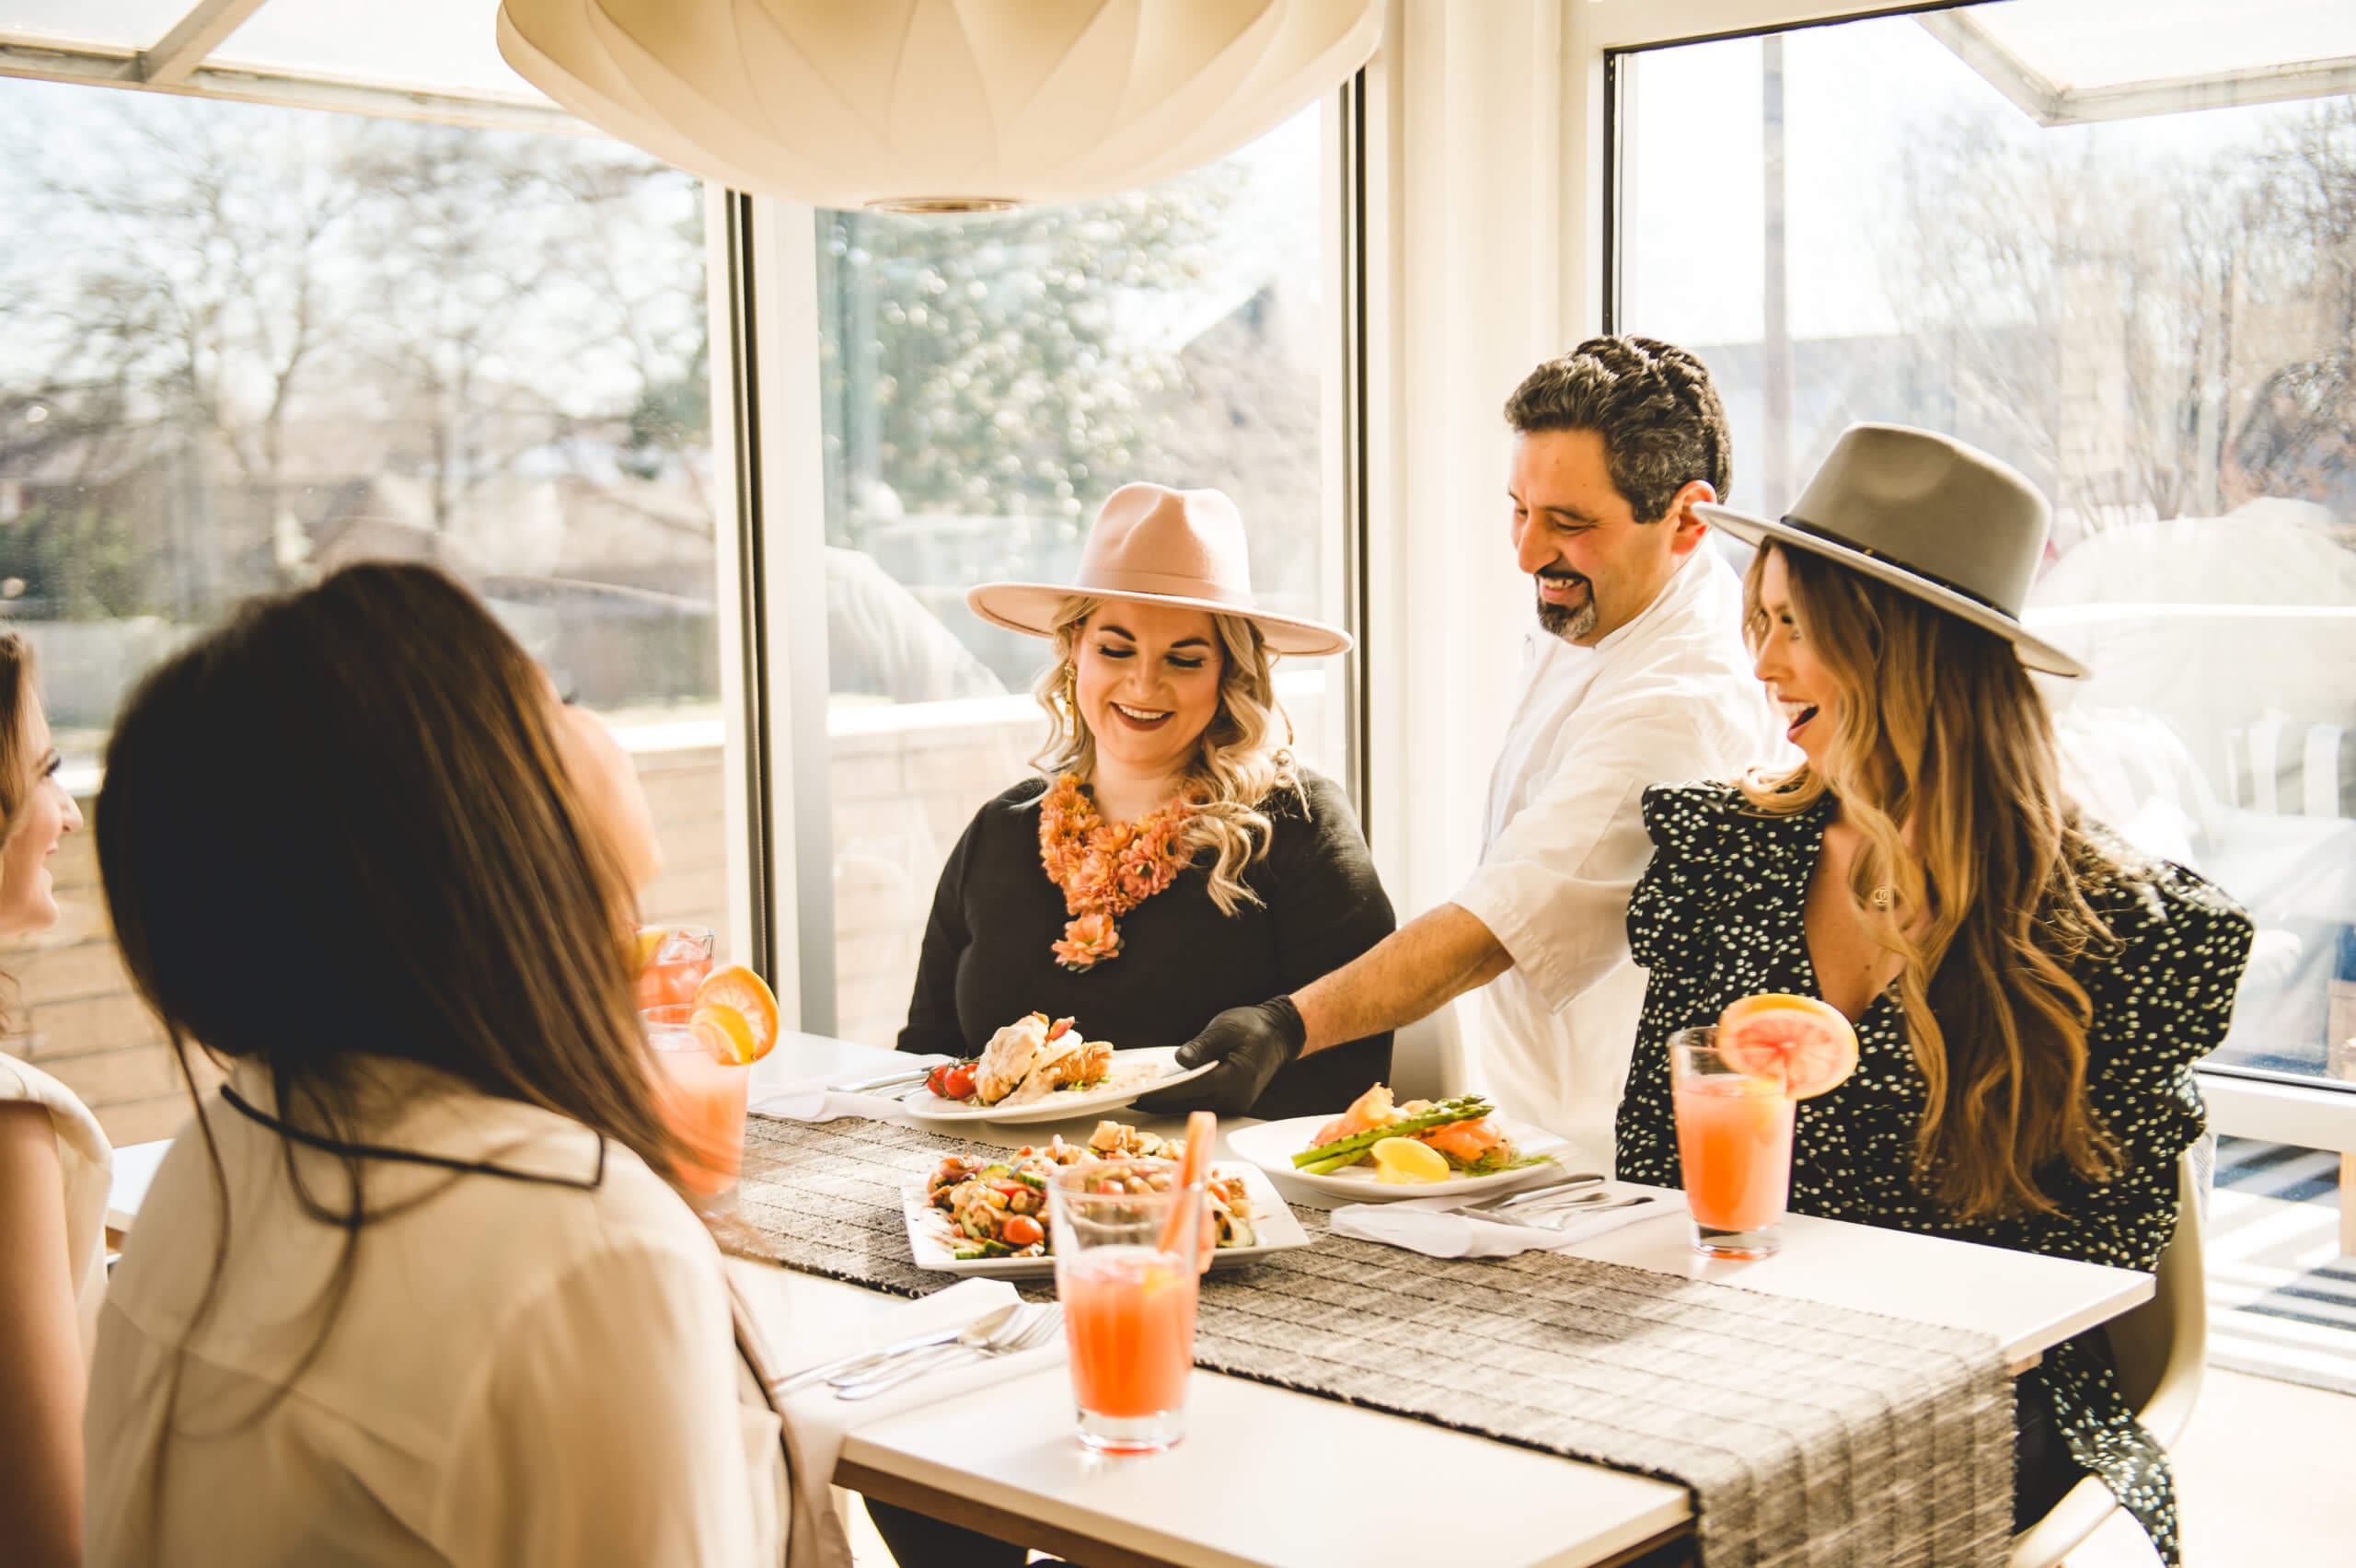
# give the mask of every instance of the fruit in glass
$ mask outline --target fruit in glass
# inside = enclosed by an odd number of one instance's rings
[[[637,982],[638,1005],[642,1009],[687,1004],[695,1001],[699,988],[712,973],[715,954],[715,935],[709,928],[683,926],[641,928],[637,934],[639,963]]]
[[[1673,1108],[1680,1160],[1697,1250],[1715,1256],[1756,1259],[1776,1252],[1789,1190],[1797,1101],[1831,1090],[1848,1078],[1857,1064],[1857,1042],[1847,1018],[1820,999],[1778,993],[1745,997],[1727,1007],[1716,1026],[1679,1031],[1669,1040]]]

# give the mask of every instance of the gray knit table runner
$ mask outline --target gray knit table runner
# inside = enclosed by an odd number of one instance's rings
[[[1195,1356],[1207,1368],[1685,1485],[1693,1493],[1702,1561],[1709,1568],[1759,1565],[2002,1564],[2009,1555],[2014,1454],[2011,1389],[1994,1338],[1543,1251],[1486,1261],[1449,1261],[1329,1234],[1322,1210],[1296,1208],[1314,1244],[1205,1278]],[[911,1263],[899,1192],[950,1154],[1005,1151],[924,1131],[858,1120],[814,1124],[751,1118],[738,1213],[774,1260],[792,1269],[917,1297],[955,1281]]]

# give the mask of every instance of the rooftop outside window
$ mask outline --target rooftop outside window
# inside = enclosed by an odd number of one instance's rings
[[[2057,521],[2030,622],[2095,667],[2091,681],[2049,684],[2076,798],[2139,846],[2199,868],[2250,907],[2261,928],[2228,1042],[2211,1066],[2356,1090],[2356,98],[2345,91],[2236,105],[2193,86],[2101,122],[2041,124],[1958,33],[1977,27],[2038,57],[2085,61],[2062,45],[2119,19],[2114,5],[2041,0],[1640,52],[1623,57],[1615,326],[1694,347],[1725,389],[1737,442],[1735,504],[1778,515],[1845,425],[1889,420],[1947,431],[2016,464],[2052,498]],[[2157,6],[2125,36],[2143,60],[2198,59],[2229,29],[2212,8]]]

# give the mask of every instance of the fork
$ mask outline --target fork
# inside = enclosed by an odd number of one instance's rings
[[[984,1359],[1023,1352],[1042,1345],[1062,1330],[1062,1306],[1054,1303],[1026,1307],[979,1347],[944,1347],[944,1354],[928,1355],[920,1353],[905,1357],[902,1364],[881,1375],[837,1383],[835,1390],[838,1400],[856,1401],[872,1397],[954,1359],[957,1352],[969,1350]]]
[[[1596,1193],[1592,1198],[1551,1205],[1535,1215],[1519,1209],[1502,1216],[1496,1215],[1481,1216],[1500,1223],[1558,1232],[1590,1216],[1609,1211],[1648,1205],[1657,1201],[1652,1195],[1634,1194],[1613,1197]]]

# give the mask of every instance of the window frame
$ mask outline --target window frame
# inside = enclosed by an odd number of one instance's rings
[[[1597,98],[1586,159],[1574,162],[1573,176],[1598,244],[1589,259],[1594,317],[1600,330],[1620,330],[1619,206],[1624,196],[1625,111],[1630,90],[1624,63],[1631,55],[1688,44],[1769,35],[1890,16],[1967,8],[1983,0],[1936,0],[1933,3],[1860,7],[1779,5],[1768,0],[1703,6],[1690,0],[1648,6],[1633,0],[1570,1],[1582,35],[1565,65],[1571,81],[1587,85]],[[2345,1087],[2236,1064],[2204,1063],[2194,1071],[2209,1106],[2212,1131],[2356,1155],[2356,1085]],[[2155,103],[2143,112],[2187,112],[2167,103]],[[1741,24],[1728,25],[1737,10]]]

